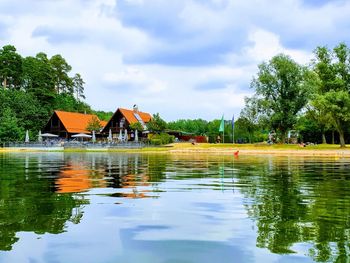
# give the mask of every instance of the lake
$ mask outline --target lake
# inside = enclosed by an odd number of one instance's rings
[[[350,262],[350,158],[251,156],[225,156],[205,154],[181,155],[162,154],[78,153],[58,153],[0,153],[0,262],[145,262],[158,263],[219,262]]]

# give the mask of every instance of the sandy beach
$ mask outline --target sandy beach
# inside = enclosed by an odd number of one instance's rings
[[[46,148],[48,149],[25,148],[0,148],[0,153],[13,152],[32,152],[53,151],[76,152],[113,152],[136,153],[151,153],[190,154],[196,153],[201,154],[218,154],[231,155],[238,151],[238,155],[284,155],[313,156],[346,156],[350,157],[350,148],[340,148],[339,145],[319,145],[303,147],[296,145],[274,145],[240,144],[206,144],[208,143],[201,144],[181,143],[175,143],[170,145],[155,147],[147,147],[139,149],[54,149]]]

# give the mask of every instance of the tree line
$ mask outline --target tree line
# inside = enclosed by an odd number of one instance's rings
[[[34,56],[22,57],[13,45],[5,45],[0,50],[0,142],[4,142],[22,140],[25,134],[25,130],[29,130],[33,139],[38,133],[38,132],[46,123],[54,110],[58,110],[93,113],[91,107],[83,101],[85,99],[84,90],[84,81],[79,73],[71,74],[72,68],[63,56],[58,54],[51,57],[44,53],[40,52]],[[111,114],[100,111],[96,114],[104,120]]]
[[[251,82],[251,87],[255,92],[253,96],[246,99],[246,105],[241,114],[240,119],[246,122],[246,131],[251,134],[261,130],[274,130],[280,142],[284,144],[289,130],[299,130],[301,140],[319,141],[327,144],[326,133],[332,132],[333,143],[335,131],[341,147],[345,147],[346,140],[345,135],[349,132],[350,122],[350,50],[345,43],[341,43],[332,49],[322,46],[314,50],[312,59],[308,65],[300,65],[287,55],[281,54],[274,56],[270,61],[261,63],[258,67],[258,72]]]
[[[341,43],[332,49],[322,46],[315,49],[313,53],[313,59],[306,65],[301,65],[285,54],[276,55],[269,60],[258,65],[258,73],[253,78],[250,85],[254,92],[254,96],[245,98],[245,106],[235,123],[234,130],[234,137],[236,142],[259,142],[268,140],[269,132],[273,131],[276,135],[277,142],[283,143],[287,142],[288,133],[294,130],[298,135],[299,141],[319,143],[325,143],[338,141],[341,147],[345,147],[346,135],[350,133],[350,49],[345,43]],[[198,119],[196,120],[179,120],[168,124],[168,128],[181,130],[198,134],[219,135],[218,128],[220,124],[220,120],[207,121]],[[225,130],[225,141],[232,141],[232,129],[228,120]]]

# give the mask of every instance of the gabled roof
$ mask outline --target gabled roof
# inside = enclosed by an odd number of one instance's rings
[[[131,110],[122,108],[118,108],[110,119],[104,127],[102,131],[105,132],[107,132],[107,127],[111,122],[118,112],[120,112],[122,116],[124,116],[127,122],[130,124],[138,122],[138,120],[136,119],[134,110]],[[148,123],[151,119],[151,114],[139,111],[137,112],[141,119],[144,123]]]
[[[132,110],[120,108],[117,110],[119,110],[128,122],[130,124],[138,122],[138,120],[136,119],[134,111]],[[143,112],[139,111],[138,110],[138,114],[141,118],[144,123],[146,123],[150,121],[151,119],[151,115],[148,113]]]
[[[90,131],[86,130],[86,128],[91,120],[91,119],[95,117],[99,120],[99,119],[96,115],[90,114],[85,114],[72,112],[58,111],[57,110],[53,112],[55,112],[62,123],[63,125],[69,133],[91,133]]]

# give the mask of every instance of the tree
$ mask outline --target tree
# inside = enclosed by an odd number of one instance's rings
[[[9,87],[18,89],[20,88],[22,71],[22,57],[17,53],[16,52],[16,48],[11,45],[7,45],[0,49],[0,83],[2,83],[4,87],[5,88]]]
[[[25,91],[34,95],[40,102],[43,107],[50,109],[52,106],[55,96],[55,86],[53,70],[50,65],[46,54],[41,52],[34,57],[28,57],[24,58],[23,63],[23,87]]]
[[[323,110],[325,108],[319,105],[320,101],[316,101],[312,101],[312,103],[308,108],[307,112],[305,113],[305,117],[312,120],[316,123],[319,130],[321,134],[322,144],[326,144],[327,143],[326,138],[326,134],[325,136],[326,131],[331,129],[333,125],[333,121],[329,112]]]
[[[105,121],[109,121],[112,116],[113,116],[114,112],[97,111],[93,111],[93,114],[97,115],[99,119]]]
[[[157,114],[153,114],[153,116],[151,120],[146,124],[148,130],[152,132],[159,133],[165,130],[167,126],[167,123],[160,117],[159,113],[155,113]]]
[[[58,110],[68,111],[75,112],[85,112],[90,113],[92,112],[91,107],[87,104],[81,101],[76,100],[72,95],[66,93],[62,93],[55,96],[54,102],[52,108]]]
[[[287,131],[293,127],[297,120],[297,113],[305,106],[308,97],[304,83],[304,76],[305,72],[303,68],[295,62],[288,56],[282,54],[275,56],[267,63],[265,62],[259,65],[259,71],[256,78],[254,78],[250,86],[255,89],[256,95],[263,112],[269,117],[269,125],[278,132],[281,138],[281,142],[284,143],[285,141]]]
[[[80,74],[78,73],[73,77],[72,81],[73,81],[74,94],[75,92],[76,98],[77,100],[82,99],[80,98],[85,99],[84,90],[84,85],[85,83],[82,78]]]
[[[6,108],[2,113],[0,117],[0,142],[5,143],[3,142],[17,141],[22,135],[23,137],[24,130],[19,127],[17,118],[13,111],[9,108]]]
[[[315,53],[316,58],[315,58],[313,67],[319,79],[317,86],[317,93],[315,97],[314,102],[317,106],[320,109],[324,112],[329,112],[332,118],[336,128],[339,134],[340,146],[345,147],[344,131],[347,127],[350,120],[350,52],[348,47],[343,43],[341,43],[332,50],[332,51],[325,47],[320,47],[316,48]]]
[[[57,54],[57,55],[52,56],[49,61],[54,73],[55,88],[57,93],[58,94],[62,93],[66,93],[73,94],[73,81],[68,75],[72,68],[61,55]]]
[[[129,125],[130,129],[135,131],[135,130],[139,131],[143,131],[144,129],[141,123],[140,122],[136,122],[134,123],[133,123]]]
[[[102,125],[99,120],[96,116],[93,116],[90,121],[89,121],[87,126],[86,129],[91,132],[94,131],[100,131],[100,130],[102,127]]]

